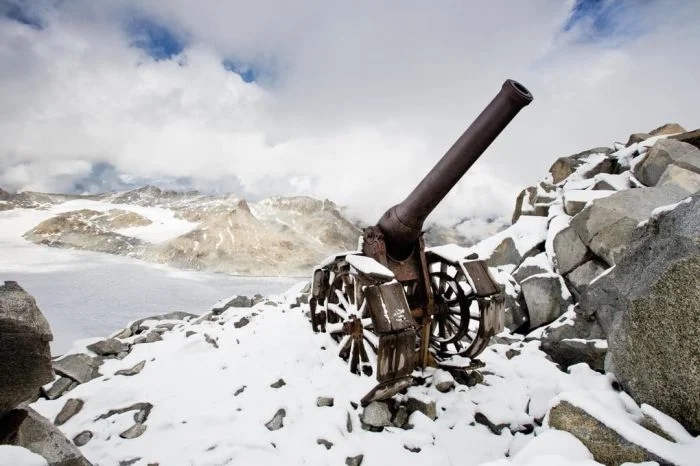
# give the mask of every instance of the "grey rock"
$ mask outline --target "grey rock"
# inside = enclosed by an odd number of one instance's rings
[[[129,352],[131,345],[127,343],[121,341],[115,338],[111,338],[109,339],[100,341],[87,346],[87,349],[95,353],[100,356],[105,356],[116,355],[123,352]]]
[[[244,392],[247,387],[247,386],[244,385],[240,387],[234,392],[234,396],[237,396]]]
[[[317,440],[317,444],[322,445],[328,450],[329,450],[333,447],[333,443],[327,440],[322,438],[318,438]]]
[[[21,402],[38,394],[41,387],[53,380],[49,343],[52,339],[51,331],[48,323],[37,306],[35,300],[14,281],[6,281],[0,288],[0,388],[0,417]]]
[[[392,415],[386,403],[378,401],[373,401],[364,408],[360,418],[363,424],[373,427],[382,427],[391,425]]]
[[[270,385],[270,387],[276,389],[280,388],[286,384],[284,380],[280,378],[275,382]]]
[[[205,333],[204,336],[206,342],[211,345],[218,350],[219,346],[217,342],[217,339],[210,336],[209,334]]]
[[[604,364],[608,346],[607,341],[603,339],[583,341],[576,339],[564,339],[548,344],[542,344],[541,349],[550,356],[553,361],[558,364],[564,369],[574,364],[585,363],[589,365],[592,369],[600,372],[604,372]]]
[[[124,339],[132,336],[132,333],[130,328],[125,328],[114,334],[112,338]]]
[[[437,413],[436,404],[434,400],[428,401],[409,396],[407,400],[406,407],[409,413],[409,414],[418,411],[422,412],[426,416],[432,420],[437,419]]]
[[[680,422],[694,435],[700,432],[700,395],[688,387],[700,387],[700,353],[696,350],[700,335],[700,193],[692,195],[691,202],[680,203],[675,209],[649,221],[638,233],[615,268],[588,287],[581,300],[581,308],[595,315],[608,337],[609,349],[604,368],[614,373],[625,390],[639,403],[647,403],[661,410]]]
[[[71,379],[66,377],[60,377],[47,389],[44,392],[45,397],[51,400],[59,398],[60,396],[76,386],[78,384]]]
[[[647,133],[634,133],[630,135],[626,144],[626,148],[632,145],[643,141],[651,137],[651,135]]]
[[[553,243],[554,258],[553,259],[558,272],[563,275],[568,273],[591,257],[591,253],[579,236],[576,230],[569,225],[554,236]]]
[[[140,373],[141,371],[145,366],[146,361],[144,360],[143,360],[132,367],[128,369],[123,369],[115,371],[115,375],[117,375],[132,376]]]
[[[252,299],[246,296],[237,296],[221,306],[212,310],[216,314],[220,314],[230,308],[251,308],[254,304]]]
[[[495,267],[510,264],[519,264],[522,258],[512,238],[506,236],[493,251],[491,255],[486,260],[487,265],[490,267]]]
[[[496,424],[489,420],[487,416],[480,412],[476,412],[474,417],[474,421],[487,427],[488,427],[491,432],[497,435],[501,435],[503,429],[508,427],[509,424]]]
[[[590,260],[582,264],[569,273],[566,278],[575,294],[579,295],[584,292],[587,286],[598,276],[606,270],[605,266],[594,260]]]
[[[145,424],[137,423],[125,431],[119,434],[120,437],[124,439],[133,439],[138,437],[142,435],[146,430],[147,426]]]
[[[613,265],[629,244],[635,229],[640,222],[647,220],[653,209],[678,202],[688,196],[687,192],[680,188],[673,185],[634,189],[617,192],[605,198],[595,200],[583,211],[572,219],[570,225],[576,232],[580,238],[593,252],[607,263]]]
[[[647,186],[656,186],[663,173],[669,165],[673,164],[691,171],[700,173],[700,150],[692,145],[673,139],[660,139],[652,146],[640,162],[635,165],[633,171],[634,176],[642,183]]]
[[[265,424],[265,427],[270,431],[275,431],[280,429],[284,427],[283,420],[286,415],[286,411],[283,409],[279,409],[275,414],[272,419]]]
[[[392,424],[397,427],[402,428],[405,426],[408,421],[409,416],[408,409],[404,405],[400,405],[397,410],[392,420]]]
[[[680,187],[690,194],[697,192],[700,188],[700,172],[692,171],[676,165],[669,165],[661,176],[658,182],[658,186],[663,186],[667,184],[672,184]]]
[[[668,135],[680,133],[685,133],[686,129],[680,125],[676,123],[667,123],[649,132],[649,135],[653,136],[664,135]]]
[[[50,466],[91,466],[90,462],[86,460],[75,445],[59,430],[49,421],[30,408],[25,408],[28,415],[20,427],[16,444],[25,448],[45,458]]]
[[[327,397],[319,396],[316,403],[318,407],[330,407],[334,406],[334,398],[330,397]]]
[[[148,327],[141,325],[145,322],[149,320],[154,320],[158,321],[163,320],[183,320],[185,321],[190,318],[194,318],[198,317],[197,315],[181,311],[174,311],[168,313],[152,316],[142,319],[136,320],[130,324],[129,329],[133,335],[139,334],[146,330]]]
[[[527,187],[519,193],[516,199],[515,207],[514,212],[512,216],[512,224],[516,223],[519,218],[523,215],[527,215],[531,212],[533,207],[537,189],[536,187]]]
[[[87,444],[92,438],[94,434],[90,431],[89,430],[85,430],[76,435],[73,439],[74,444],[79,447],[81,447]]]
[[[234,328],[241,328],[249,324],[249,319],[245,317],[242,317],[241,319],[235,322],[234,323]]]
[[[352,457],[346,457],[345,464],[348,466],[361,466],[364,456],[362,454]]]
[[[110,418],[109,417],[131,411],[138,411],[134,414],[134,418],[136,422],[145,422],[153,407],[152,403],[144,402],[139,402],[122,408],[112,409],[106,413],[99,416],[94,421]]]
[[[516,282],[520,283],[527,278],[533,275],[549,272],[552,271],[543,267],[540,263],[542,261],[531,260],[533,259],[528,259],[521,264],[513,273],[512,275]],[[546,253],[541,253],[537,256],[534,256],[535,260],[539,257],[546,261]]]
[[[146,336],[142,335],[134,340],[134,344],[154,343],[163,339],[160,333],[154,330],[147,333]]]
[[[700,129],[695,129],[697,130],[687,132],[680,134],[671,136],[668,138],[684,142],[692,145],[700,149]]]
[[[568,307],[572,302],[570,293],[567,288],[562,277],[557,274],[550,273],[531,276],[521,283],[522,290],[529,314],[530,329],[534,328],[547,324],[563,314],[568,310]]]
[[[630,441],[585,411],[565,401],[561,401],[549,411],[549,423],[550,427],[570,433],[580,440],[593,455],[595,461],[608,465],[619,465],[625,463],[638,463],[646,461],[655,461],[661,464],[674,464],[669,461],[654,455],[643,447]]]
[[[77,399],[68,399],[61,410],[57,415],[54,421],[55,426],[59,426],[65,424],[69,420],[78,413],[80,412],[84,404],[83,400],[75,398]]]
[[[433,375],[433,383],[435,387],[439,392],[446,393],[453,389],[455,385],[455,380],[453,376],[448,372],[441,369],[437,369]]]
[[[53,368],[57,374],[70,378],[81,384],[89,381],[102,375],[98,372],[98,368],[102,363],[101,359],[81,353],[77,353],[66,356],[53,362]]]

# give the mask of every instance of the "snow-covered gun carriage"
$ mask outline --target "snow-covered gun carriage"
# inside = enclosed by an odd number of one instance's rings
[[[443,247],[426,251],[422,234],[423,225],[427,217],[521,109],[533,100],[525,86],[507,79],[497,95],[403,202],[387,210],[376,225],[365,228],[359,242],[358,251],[332,256],[314,270],[309,304],[312,327],[315,332],[328,332],[339,344],[339,356],[348,361],[350,372],[370,376],[375,375],[379,384],[362,399],[363,406],[373,400],[388,398],[410,384],[414,369],[437,365],[455,357],[473,358],[483,351],[491,337],[502,330],[503,300],[498,286],[484,262],[474,255],[466,257],[452,257]]]

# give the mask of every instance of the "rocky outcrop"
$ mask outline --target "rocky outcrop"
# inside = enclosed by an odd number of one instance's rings
[[[52,339],[52,334],[48,323],[37,306],[35,300],[15,282],[7,281],[0,288],[0,388],[0,445],[12,445],[22,447],[44,458],[50,466],[84,466],[90,464],[67,438],[47,420],[30,408],[26,407],[26,403],[19,404],[38,396],[42,386],[54,380],[49,343]],[[63,423],[82,407],[82,400],[71,400],[57,418],[57,424]]]
[[[7,281],[0,288],[0,388],[0,418],[19,403],[38,394],[41,386],[53,380],[49,343],[53,337],[48,323],[37,306],[35,300],[15,282]]]
[[[581,300],[583,311],[596,316],[607,336],[610,348],[606,362],[606,370],[614,372],[622,385],[637,401],[653,405],[680,421],[686,428],[697,434],[700,430],[700,393],[688,387],[700,387],[700,355],[696,347],[700,334],[700,194],[695,194],[692,198],[661,211],[637,232],[637,236],[613,270],[590,286]]]
[[[657,142],[635,166],[633,170],[634,176],[646,186],[656,186],[664,173],[668,168],[673,166],[685,169],[695,173],[700,173],[700,149],[686,143],[671,139],[662,139]]]

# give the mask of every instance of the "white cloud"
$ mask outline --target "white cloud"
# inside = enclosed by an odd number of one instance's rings
[[[698,75],[700,58],[689,51],[700,45],[698,2],[668,1],[638,12],[639,33],[617,44],[576,41],[582,31],[561,32],[571,5],[554,0],[523,2],[331,2],[266,0],[255,2],[157,0],[131,3],[76,1],[45,13],[46,27],[41,30],[0,19],[0,186],[8,189],[69,190],[71,176],[86,176],[92,162],[109,162],[122,172],[139,177],[192,177],[198,187],[237,188],[242,185],[247,196],[306,194],[333,199],[372,221],[393,203],[400,201],[497,92],[505,77],[519,78],[533,93],[536,101],[519,115],[436,212],[436,218],[448,220],[470,215],[510,214],[515,191],[538,180],[556,157],[624,138],[631,132],[645,131],[670,120],[693,128],[700,127]],[[188,44],[183,53],[174,60],[155,61],[130,44],[122,25],[133,14],[144,15],[183,35]],[[263,73],[260,84],[246,83],[220,65],[227,58],[251,64]]]

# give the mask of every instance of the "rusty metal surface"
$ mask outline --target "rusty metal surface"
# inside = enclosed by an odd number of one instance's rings
[[[506,80],[500,91],[495,97],[403,202],[389,209],[380,220],[378,224],[384,233],[387,251],[390,256],[399,259],[408,253],[413,242],[420,236],[423,224],[427,217],[517,114],[523,108],[532,101],[532,96],[525,87],[513,80]]]

